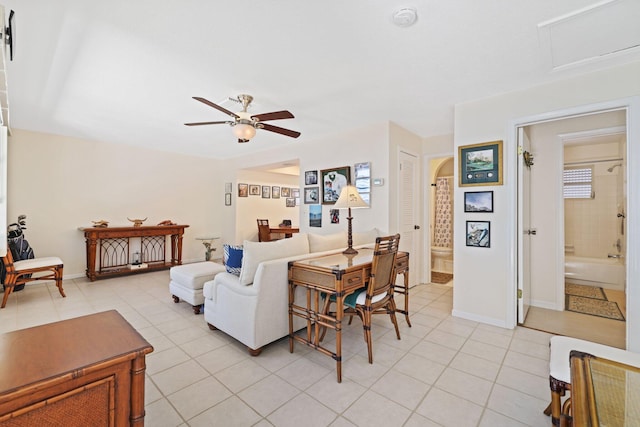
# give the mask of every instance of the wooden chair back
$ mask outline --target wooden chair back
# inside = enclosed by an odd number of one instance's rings
[[[259,242],[267,242],[271,241],[271,235],[269,223],[268,219],[257,219],[258,230],[258,234]]]
[[[365,305],[370,305],[373,298],[378,295],[383,294],[393,295],[394,290],[393,288],[396,276],[396,261],[400,237],[400,234],[383,237],[377,237],[372,263],[371,275],[367,289],[367,293]]]

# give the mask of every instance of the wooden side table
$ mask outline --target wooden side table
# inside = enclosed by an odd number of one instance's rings
[[[75,426],[144,426],[144,416],[145,356],[154,349],[116,310],[100,313],[43,325],[0,335],[0,425],[5,426],[26,426],[49,425],[70,427]]]

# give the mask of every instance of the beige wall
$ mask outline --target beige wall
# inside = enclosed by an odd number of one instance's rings
[[[492,222],[491,249],[465,248],[463,233],[456,233],[454,248],[455,268],[454,315],[512,328],[515,323],[515,254],[516,200],[515,163],[517,158],[512,125],[529,117],[547,117],[551,112],[599,103],[625,99],[640,94],[640,61],[631,64],[588,74],[568,80],[556,82],[533,88],[457,105],[455,109],[455,146],[495,140],[505,140],[505,180],[503,186],[475,187],[479,190],[493,189],[496,211],[489,218]],[[454,223],[456,230],[464,230],[464,220],[472,218],[457,204]],[[630,329],[640,330],[640,323],[630,314],[627,324]],[[640,300],[640,293],[630,288],[629,301],[633,304]],[[629,153],[635,153],[635,146],[639,141],[629,134]],[[639,176],[629,176],[630,191],[638,186]],[[456,187],[456,200],[462,197],[463,188]],[[630,215],[635,203],[629,191]],[[635,276],[639,267],[635,265],[628,270]],[[638,232],[631,229],[629,238],[633,240]],[[631,126],[634,133],[639,129],[632,122]],[[635,161],[630,154],[629,162]]]
[[[86,266],[84,237],[78,227],[92,226],[91,220],[108,220],[111,226],[131,226],[127,218],[148,218],[145,224],[154,225],[163,220],[170,219],[179,224],[189,224],[184,237],[183,260],[188,261],[204,260],[204,248],[195,238],[204,235],[219,234],[222,226],[219,213],[224,207],[224,186],[214,184],[221,181],[218,175],[215,160],[192,157],[113,144],[70,138],[14,129],[8,143],[8,222],[14,222],[19,214],[27,214],[27,228],[25,235],[38,256],[60,256],[65,263],[65,278],[84,276]]]
[[[259,196],[237,197],[237,184],[233,194],[236,204],[236,244],[242,244],[243,240],[258,241],[257,219],[268,219],[270,224],[276,226],[281,223],[283,219],[290,219],[293,226],[298,226],[300,222],[299,217],[299,207],[286,207],[286,199],[282,196],[276,199]],[[294,188],[299,188],[299,177],[295,176],[254,171],[246,171],[240,170],[238,174],[238,181],[243,183]]]

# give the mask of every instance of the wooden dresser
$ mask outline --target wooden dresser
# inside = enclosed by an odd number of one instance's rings
[[[0,426],[144,426],[144,414],[145,356],[154,349],[116,310],[95,314],[16,331],[0,335]]]

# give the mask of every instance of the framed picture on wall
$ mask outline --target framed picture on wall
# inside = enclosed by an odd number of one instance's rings
[[[286,187],[282,187],[281,190],[281,196],[285,198],[287,198],[291,196],[290,188]]]
[[[296,205],[296,199],[294,198],[286,198],[286,207],[295,207]]]
[[[490,221],[466,221],[466,246],[488,248],[490,247]]]
[[[248,184],[239,183],[238,186],[238,197],[248,197]]]
[[[325,204],[335,204],[339,197],[342,188],[346,187],[350,181],[350,166],[344,166],[344,167],[322,170],[321,175],[322,182],[321,185],[323,190],[322,203]]]
[[[494,141],[490,142],[459,147],[459,186],[478,186],[499,185],[503,184],[503,141]]]
[[[464,212],[477,212],[481,213],[483,212],[488,213],[493,212],[493,191],[481,191],[477,192],[464,192]]]
[[[317,170],[312,170],[314,171],[306,171],[305,174],[305,185],[314,185],[318,183],[318,174]]]
[[[279,199],[280,197],[280,187],[278,186],[272,186],[272,191],[271,195],[273,199]]]
[[[271,198],[271,187],[267,185],[263,185],[265,186],[262,186],[262,198]]]
[[[304,190],[304,203],[307,204],[315,204],[319,203],[319,187],[305,187]]]
[[[249,185],[249,195],[256,195],[256,196],[261,194],[261,186],[259,185]]]

